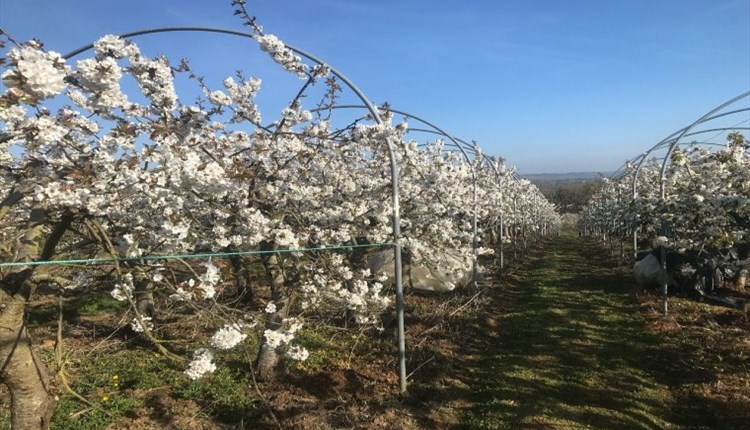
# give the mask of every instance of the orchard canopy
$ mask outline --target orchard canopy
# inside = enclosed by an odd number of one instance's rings
[[[195,379],[215,370],[214,355],[234,347],[262,327],[263,350],[277,362],[276,352],[303,361],[309,353],[292,342],[307,317],[346,317],[356,324],[382,327],[381,315],[393,306],[393,281],[384,273],[374,273],[367,267],[367,253],[399,244],[411,265],[423,265],[454,289],[480,255],[494,253],[492,240],[511,241],[527,234],[555,231],[561,222],[553,206],[527,181],[518,179],[513,170],[476,150],[467,158],[440,139],[424,144],[404,138],[408,123],[393,124],[395,115],[385,107],[377,112],[382,121],[369,114],[348,121],[334,110],[344,89],[326,64],[309,65],[274,36],[251,25],[259,47],[287,71],[299,77],[299,92],[281,112],[263,112],[256,101],[263,88],[261,78],[238,72],[213,89],[186,60],[175,63],[163,56],[148,56],[132,41],[108,34],[96,42],[88,58],[66,59],[35,41],[21,43],[7,37],[2,77],[5,88],[0,99],[0,191],[1,195],[0,256],[7,265],[2,267],[2,300],[27,303],[40,294],[100,291],[130,304],[132,331],[141,332],[158,345],[159,306],[170,306],[205,315],[216,331],[204,347],[196,350],[185,374]],[[227,304],[229,290],[257,288],[247,283],[243,257],[259,257],[272,295],[261,309]],[[197,100],[181,98],[178,82],[199,89]],[[398,206],[394,209],[392,163],[398,168]],[[459,258],[460,265],[446,264],[445,251]],[[79,263],[35,265],[29,263],[52,260]],[[394,221],[401,229],[394,238]]]

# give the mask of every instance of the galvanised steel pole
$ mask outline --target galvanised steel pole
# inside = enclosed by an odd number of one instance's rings
[[[503,206],[505,199],[504,191],[501,186],[500,195],[500,213],[499,217],[500,231],[499,238],[500,236],[500,270],[502,274],[504,271],[504,248],[505,236],[504,213]],[[493,166],[495,168],[496,176],[498,176],[498,170]],[[500,182],[500,179],[497,180]]]

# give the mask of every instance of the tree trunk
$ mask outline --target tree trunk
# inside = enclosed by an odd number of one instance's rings
[[[748,282],[748,275],[750,274],[750,270],[748,269],[742,268],[744,269],[739,270],[735,281],[735,285],[737,289],[743,290],[747,288]]]
[[[150,276],[144,272],[143,268],[139,267],[134,270],[134,286],[136,309],[142,317],[154,317],[156,312],[153,294],[153,284]]]
[[[49,383],[50,379],[46,368],[32,348],[31,340],[26,325],[27,305],[34,293],[34,285],[29,281],[38,266],[26,266],[25,268],[12,270],[0,279],[0,382],[8,387],[11,398],[11,429],[16,430],[48,430],[56,402]],[[72,221],[71,217],[65,216],[55,226],[52,232],[48,235],[43,248],[41,245],[45,234],[46,212],[38,207],[30,211],[27,229],[19,244],[16,255],[16,261],[47,260],[51,258],[58,243]]]
[[[234,281],[237,293],[243,297],[243,302],[250,303],[254,300],[254,292],[250,286],[251,284],[249,277],[249,272],[243,258],[238,255],[231,255],[229,259],[232,269],[234,277]],[[237,251],[236,247],[231,247],[226,250],[226,252],[235,252]]]
[[[0,311],[0,367],[0,380],[9,388],[11,399],[11,429],[16,430],[44,430],[49,429],[51,418],[57,401],[51,392],[47,369],[32,348],[31,341],[25,326],[25,300],[9,295],[4,288],[0,292],[0,301],[4,305]]]
[[[280,358],[276,349],[272,348],[266,343],[264,342],[259,352],[256,364],[257,375],[259,380],[264,381],[272,381],[277,377]]]
[[[264,255],[263,262],[270,282],[272,294],[272,301],[276,308],[275,312],[270,315],[267,320],[265,326],[265,330],[277,330],[281,328],[284,320],[288,315],[289,309],[289,295],[285,289],[285,278],[279,254],[273,253]],[[258,353],[256,364],[258,379],[265,381],[270,381],[276,378],[280,362],[280,357],[275,348],[271,348],[265,340],[264,341]],[[261,249],[265,251],[274,250],[278,249],[277,244],[261,243]]]

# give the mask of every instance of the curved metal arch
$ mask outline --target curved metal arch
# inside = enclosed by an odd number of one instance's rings
[[[684,137],[694,136],[707,133],[716,132],[734,131],[739,130],[746,131],[750,131],[750,127],[727,127],[723,128],[717,128],[709,129],[688,133],[683,136]],[[615,180],[620,179],[625,172],[624,171],[628,165],[632,165],[636,161],[648,155],[645,153],[632,158],[628,160],[610,176],[610,180]],[[710,146],[725,147],[726,143],[720,143],[708,141],[691,141],[687,142],[677,142],[677,146],[684,145],[690,145],[694,144],[704,146]],[[673,138],[652,148],[651,152],[661,149],[676,142]],[[658,160],[663,160],[663,157],[659,157]],[[655,158],[647,158],[652,160]]]
[[[632,165],[635,161],[646,155],[648,153],[643,153],[629,159],[609,176],[611,180],[618,180],[623,176],[628,165]],[[727,127],[707,129],[685,134],[683,137],[693,136],[696,135],[713,132],[720,132],[740,130],[750,131],[750,127],[743,127],[735,126],[733,127]],[[663,141],[652,148],[650,152],[664,147],[674,141],[671,139],[666,141]],[[709,142],[698,142],[698,144],[704,145],[723,146],[725,144],[721,144]],[[746,109],[742,109],[731,112],[733,113],[743,112],[746,111],[750,111],[750,108]],[[747,123],[750,119],[743,121]],[[727,116],[723,114],[719,116]]]
[[[684,127],[676,131],[668,136],[641,155],[642,158],[634,172],[633,199],[637,198],[637,180],[642,165],[648,157],[650,153],[662,147],[678,140],[680,135],[685,134],[685,136],[690,135],[694,135],[695,133],[686,134],[690,129],[700,124],[738,113],[750,111],[750,108],[743,108],[720,113],[716,115],[710,115],[733,103],[749,95],[750,95],[749,91],[725,103],[689,126]]]
[[[707,121],[714,114],[742,99],[750,96],[750,90],[726,102],[710,111],[692,124],[683,130],[669,147],[665,156],[665,160],[660,171],[660,191],[662,200],[666,198],[664,185],[666,168],[669,162],[670,155],[681,139],[686,136],[688,132],[698,125]],[[750,108],[746,109],[741,109],[725,113],[725,116],[735,113],[750,110]]]
[[[499,172],[496,163],[499,162],[483,152],[478,152],[477,149],[478,145],[475,142],[472,144],[454,136],[451,138],[462,145],[465,150],[471,152],[476,159],[477,155],[481,155],[482,163],[491,167],[495,176],[499,182],[501,173]],[[432,130],[415,128],[409,127],[408,130],[428,133],[445,136],[443,133]],[[521,178],[515,174],[509,177],[514,180],[517,181]],[[452,144],[447,144],[451,147],[460,148],[460,146],[454,143]]]
[[[449,138],[449,141],[445,143],[447,147],[456,149],[460,151],[464,157],[464,159],[470,162],[471,157],[468,156],[469,154],[476,159],[478,154],[474,149],[465,145],[465,142],[457,138],[453,137],[453,140],[448,136],[441,132],[434,130],[420,128],[410,127],[406,131],[406,133],[413,132],[420,132],[425,133],[432,134],[444,137]],[[428,144],[419,144],[422,148]],[[457,141],[460,142],[458,144],[453,141]]]
[[[410,118],[430,127],[439,134],[451,140],[463,155],[467,163],[471,163],[471,160],[464,148],[460,144],[458,140],[448,133],[446,132],[436,125],[424,119],[410,113],[388,107],[387,111]],[[366,108],[366,106],[356,105],[340,105],[338,106],[334,106],[333,109],[359,109]]]
[[[697,136],[702,134],[719,132],[719,134],[727,131],[746,130],[744,131],[750,130],[750,127],[740,127],[736,126],[734,127],[728,127],[708,129],[686,133],[679,138],[673,138],[662,142],[658,145],[652,148],[653,151],[667,147],[667,148],[671,147],[672,150],[676,147],[683,145],[689,145],[694,144],[712,146],[726,146],[726,144],[707,141],[680,141],[680,139],[693,136]],[[670,150],[666,155],[667,159],[670,154]],[[744,110],[750,111],[750,109],[746,109]]]
[[[622,177],[626,174],[628,166],[632,165],[638,160],[646,154],[644,153],[631,158],[627,160],[617,169],[610,175],[609,179],[613,181],[622,179]]]
[[[407,387],[404,315],[404,304],[402,274],[402,264],[400,238],[400,210],[399,199],[398,166],[393,142],[388,136],[386,143],[389,151],[392,189],[392,231],[394,251],[394,274],[396,286],[396,301],[398,329],[399,377],[401,394],[406,392]],[[383,126],[384,122],[375,107],[358,87],[342,73],[315,55],[291,45],[285,44],[288,49],[322,66],[327,66],[333,75],[346,84],[348,88],[352,90],[362,102],[370,113],[377,124]],[[167,27],[141,30],[120,34],[119,37],[126,38],[150,34],[176,32],[196,32],[226,34],[248,38],[256,40],[256,36],[251,33],[221,28],[209,27],[183,26],[185,27]],[[93,42],[70,52],[62,57],[67,60],[94,47]]]
[[[416,131],[434,134],[446,137],[451,141],[453,147],[460,151],[468,163],[472,162],[469,154],[474,156],[481,155],[485,162],[492,163],[492,159],[481,151],[478,151],[478,146],[475,142],[471,144],[448,133],[436,125],[422,118],[407,112],[388,107],[388,111],[400,115],[416,120],[433,129],[425,129],[408,127],[407,132]],[[332,107],[335,109],[361,109],[366,107],[359,105],[340,105]]]
[[[631,197],[634,203],[638,196],[638,179],[643,166],[653,151],[660,149],[668,145],[672,148],[682,137],[690,136],[700,134],[701,131],[690,133],[690,130],[698,125],[720,118],[744,112],[750,111],[750,108],[744,108],[736,109],[715,114],[724,108],[750,95],[750,92],[746,92],[724,103],[703,116],[692,124],[682,128],[674,132],[659,142],[642,154],[633,158],[632,160],[640,159],[633,174],[632,194]],[[637,229],[633,228],[634,261],[637,257]],[[663,172],[660,173],[660,193],[663,193]],[[668,161],[668,156],[672,149],[670,149],[664,160],[662,167],[663,171]]]
[[[475,158],[481,154],[482,162],[488,164],[492,168],[496,175],[498,175],[497,167],[494,165],[495,161],[493,158],[482,151],[479,151],[479,145],[474,141],[470,143],[457,137],[453,136],[454,139],[461,144],[469,151],[472,152]]]

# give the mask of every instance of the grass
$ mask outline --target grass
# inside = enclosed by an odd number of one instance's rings
[[[676,416],[689,417],[681,421],[688,427],[747,430],[750,426],[750,330],[750,314],[746,311],[724,308],[680,298],[670,298],[670,313],[666,317],[653,310],[659,307],[658,298],[652,295],[644,295],[642,302],[642,307],[653,331],[659,334],[662,340],[661,347],[668,359],[659,365],[673,382],[673,392],[677,401]],[[730,294],[750,298],[746,290],[733,290]],[[696,417],[696,411],[703,411]]]
[[[149,350],[134,348],[88,357],[72,367],[71,376],[74,390],[95,405],[89,406],[67,393],[60,398],[52,423],[52,428],[64,430],[91,430],[104,428],[115,423],[138,422],[154,425],[156,411],[165,416],[163,424],[172,423],[170,418],[176,406],[184,409],[185,405],[176,405],[180,402],[192,405],[194,414],[221,423],[237,423],[257,415],[257,399],[249,393],[250,376],[242,361],[237,360],[217,369],[215,373],[200,381],[191,381],[183,373],[183,365],[174,363]],[[190,429],[190,423],[183,426]]]
[[[560,236],[552,239],[545,252],[535,254],[516,279],[510,279],[507,288],[495,303],[500,320],[496,330],[487,333],[486,325],[477,325],[474,337],[468,338],[469,348],[482,348],[487,352],[475,361],[463,364],[476,370],[470,377],[470,385],[474,386],[476,405],[457,428],[498,429],[553,428],[628,429],[661,429],[673,427],[671,411],[674,401],[668,385],[654,364],[660,340],[648,331],[647,324],[639,314],[637,301],[625,276],[590,242],[571,236]]]
[[[128,415],[134,415],[137,409],[144,406],[145,400],[142,394],[151,389],[168,384],[177,382],[180,378],[179,372],[163,359],[149,350],[135,349],[90,357],[70,366],[72,388],[96,406],[88,406],[69,394],[61,396],[52,423],[55,429],[100,429]]]

